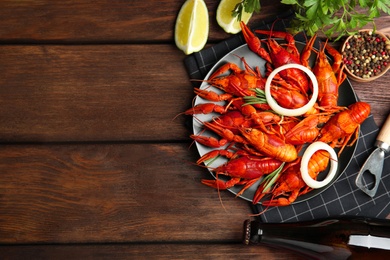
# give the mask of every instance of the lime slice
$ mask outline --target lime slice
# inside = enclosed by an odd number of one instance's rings
[[[232,12],[237,4],[241,2],[241,0],[221,0],[217,9],[216,16],[217,23],[223,28],[225,32],[233,34],[235,34],[241,31],[240,23],[241,22],[237,20],[237,17],[232,17]],[[242,11],[241,19],[246,25],[252,15],[252,13],[248,13],[244,11]]]
[[[205,45],[207,41],[209,29],[209,17],[207,7],[203,0],[187,0],[183,5],[180,10],[178,16],[176,20],[175,29],[175,42],[177,47],[181,50],[187,55],[201,50]]]

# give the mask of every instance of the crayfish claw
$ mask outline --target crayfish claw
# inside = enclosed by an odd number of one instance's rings
[[[285,198],[280,198],[276,199],[262,202],[263,203],[261,204],[267,207],[272,206],[287,206],[291,204],[292,203],[289,199]]]
[[[223,181],[219,179],[215,180],[209,180],[203,179],[201,182],[201,183],[213,188],[220,190],[224,190],[228,189],[232,187],[236,184],[240,182],[240,178],[231,178],[231,179],[227,181]]]
[[[272,63],[271,60],[271,58],[268,52],[263,48],[262,48],[260,39],[254,35],[254,34],[244,22],[241,22],[240,25],[242,32],[246,42],[247,42],[249,49],[263,58],[268,62]]]

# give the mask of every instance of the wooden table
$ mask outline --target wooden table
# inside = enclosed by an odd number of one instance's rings
[[[0,252],[1,259],[28,258],[155,258],[237,258],[262,257],[266,259],[299,258],[290,252],[263,247],[248,247],[241,245],[242,223],[252,213],[249,204],[226,191],[220,194],[224,209],[216,191],[201,184],[199,180],[210,175],[208,171],[193,164],[198,158],[198,154],[189,137],[191,130],[186,124],[188,118],[183,116],[173,120],[177,114],[189,108],[194,95],[183,61],[186,56],[174,45],[173,32],[176,15],[184,1],[160,0],[157,6],[156,1],[96,1],[6,0],[0,2]],[[390,72],[382,78],[370,84],[352,83],[360,99],[371,104],[375,121],[380,127],[390,110],[388,87]],[[210,15],[209,46],[229,37],[216,23],[215,16],[218,1],[206,1]],[[262,2],[262,12],[252,17],[251,24],[280,12],[288,8],[270,0]],[[388,16],[377,20],[378,29],[390,26],[390,20]]]

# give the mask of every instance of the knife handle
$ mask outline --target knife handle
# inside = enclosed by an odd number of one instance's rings
[[[385,143],[388,147],[390,144],[390,114],[389,114],[377,137],[377,141],[378,141]]]

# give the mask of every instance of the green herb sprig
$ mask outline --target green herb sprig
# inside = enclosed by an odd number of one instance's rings
[[[390,2],[387,0],[325,0],[281,0],[281,3],[295,6],[296,17],[292,22],[292,28],[294,32],[305,31],[309,36],[313,36],[317,31],[321,31],[329,38],[337,36],[337,39],[341,38],[342,36],[356,34],[358,30],[367,24],[372,22],[374,29],[375,27],[374,18],[379,17],[382,11],[390,15]]]
[[[260,12],[261,7],[260,2],[260,0],[242,0],[241,2],[236,5],[232,12],[232,16],[237,18],[238,21],[241,21],[241,18],[243,11],[248,12],[246,13]]]
[[[264,186],[263,187],[263,193],[267,193],[269,190],[279,177],[284,166],[285,162],[283,162],[278,168],[271,173],[266,176],[261,182],[260,185]]]
[[[336,40],[343,36],[356,34],[358,30],[369,23],[373,24],[374,29],[376,29],[374,18],[380,17],[382,11],[390,15],[390,0],[281,0],[281,4],[292,5],[297,16],[292,21],[290,30],[294,33],[302,31],[306,32],[310,37],[319,31],[323,32],[329,39],[337,36]],[[233,11],[233,15],[239,15],[241,10],[253,10],[260,7],[260,0],[244,0],[236,6]]]
[[[243,106],[247,105],[260,104],[266,104],[267,102],[264,90],[257,88],[253,88],[255,89],[251,89],[257,94],[254,96],[244,96],[243,98],[245,102],[243,105]]]

